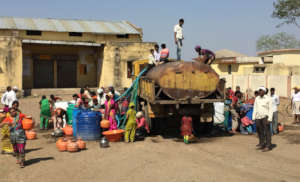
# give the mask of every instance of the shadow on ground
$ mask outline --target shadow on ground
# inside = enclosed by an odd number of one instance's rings
[[[223,128],[217,127],[213,127],[209,132],[205,132],[201,133],[193,138],[191,143],[197,144],[198,143],[207,143],[212,142],[216,140],[221,137],[230,137],[234,135],[232,134],[227,132],[222,129]],[[152,142],[155,143],[160,143],[161,141],[158,136],[160,136],[165,139],[170,139],[174,141],[175,142],[183,142],[183,138],[180,133],[180,129],[178,128],[167,128],[169,129],[158,132],[154,133],[150,136]]]
[[[300,144],[300,133],[286,133],[288,132],[280,134],[283,138],[287,140],[290,144]]]
[[[286,130],[299,131],[300,131],[300,125],[296,124],[298,125],[285,125],[284,128]]]
[[[26,149],[25,152],[25,153],[29,153],[35,151],[41,150],[43,148],[34,148],[30,149]]]
[[[27,166],[38,163],[42,161],[54,160],[54,157],[45,157],[41,158],[37,158],[31,159],[25,161],[25,165]]]

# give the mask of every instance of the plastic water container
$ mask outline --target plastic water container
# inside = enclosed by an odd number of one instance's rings
[[[70,125],[72,125],[73,117],[73,110],[75,105],[73,104],[69,104],[68,108],[67,109],[67,123]]]
[[[89,110],[81,110],[79,114],[77,116],[77,120],[76,124],[77,130],[76,137],[79,137],[83,139],[84,140],[95,140],[100,139],[101,133],[100,123],[101,119],[101,114],[102,113]]]
[[[73,136],[76,137],[77,129],[77,116],[80,112],[81,110],[78,108],[74,107],[73,109],[72,116],[72,124],[73,132]]]

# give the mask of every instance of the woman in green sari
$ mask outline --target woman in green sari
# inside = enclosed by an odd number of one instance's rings
[[[49,129],[48,128],[49,119],[51,118],[51,113],[49,100],[45,97],[47,96],[42,96],[42,100],[40,102],[40,110],[41,108],[40,115],[40,128],[41,130],[45,129]]]

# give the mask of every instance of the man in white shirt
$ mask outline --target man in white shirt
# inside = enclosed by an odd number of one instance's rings
[[[150,68],[154,67],[157,63],[155,59],[154,53],[154,49],[151,49],[150,52],[149,58],[147,59],[149,59],[148,63],[149,67]]]
[[[159,63],[160,61],[160,57],[159,46],[157,43],[154,47],[154,56],[156,63]]]
[[[17,100],[16,93],[18,89],[17,87],[14,87],[12,90],[10,86],[9,87],[8,85],[7,90],[4,95],[3,95],[1,100],[2,104],[3,104],[7,107],[11,108],[12,107],[12,103]]]
[[[292,111],[294,115],[294,120],[293,124],[295,124],[300,123],[300,87],[298,86],[297,86],[293,88],[295,92],[292,97]]]
[[[269,96],[265,95],[266,91],[266,88],[262,87],[261,87],[257,90],[259,90],[259,95],[255,100],[253,113],[253,117],[252,119],[256,121],[257,130],[259,137],[259,143],[257,146],[258,148],[263,150],[263,152],[269,151],[272,150],[271,137],[270,121],[271,123],[272,121],[273,115],[272,102],[271,98]]]
[[[1,99],[1,103],[4,105],[8,107],[9,104],[8,103],[7,96],[10,91],[11,91],[11,87],[9,86],[8,86],[5,93],[2,95]]]
[[[174,35],[175,43],[177,46],[177,61],[181,60],[181,51],[183,44],[182,42],[184,38],[183,33],[183,29],[184,19],[180,19],[179,22],[179,24],[175,25],[174,30]]]
[[[271,88],[271,92],[272,106],[273,113],[272,124],[272,129],[274,135],[278,134],[278,107],[280,103],[279,97],[275,94],[275,88]]]
[[[98,98],[98,103],[100,104],[102,109],[104,109],[105,108],[106,94],[105,94],[103,89],[101,88],[100,87],[97,91],[98,95],[97,100]]]

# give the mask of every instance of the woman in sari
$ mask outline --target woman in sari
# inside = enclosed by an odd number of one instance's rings
[[[42,100],[40,102],[40,130],[48,129],[48,124],[50,118],[51,120],[51,115],[50,104],[48,100],[47,98],[46,100],[46,96],[42,96]]]
[[[106,96],[105,107],[105,119],[109,120],[110,122],[110,126],[109,130],[116,130],[117,128],[116,115],[115,102],[113,98],[113,94],[111,92]]]
[[[13,119],[11,117],[9,112],[5,113],[3,113],[4,120],[1,119],[2,123],[2,126],[0,126],[1,130],[1,141],[2,145],[1,152],[2,154],[9,153],[7,154],[13,153],[13,148],[10,139],[10,129],[9,125],[13,122]],[[18,113],[22,113],[21,112],[19,109],[19,103],[18,101],[14,101],[12,104],[12,108],[14,108]]]
[[[26,137],[25,132],[22,125],[22,122],[25,117],[26,116],[22,114],[17,111],[16,109],[12,108],[10,110],[10,115],[13,121],[12,123],[9,123],[10,129],[10,139],[13,146],[13,149],[17,159],[17,164],[19,164],[22,168],[24,167],[25,157],[25,153]],[[2,126],[1,124],[0,127]]]

